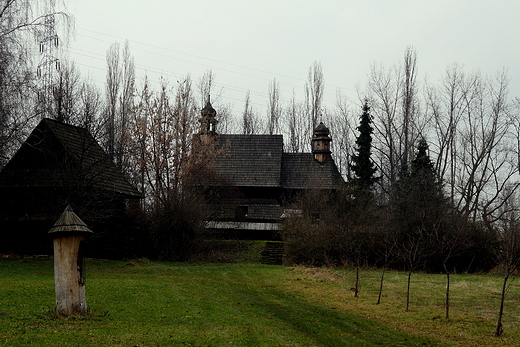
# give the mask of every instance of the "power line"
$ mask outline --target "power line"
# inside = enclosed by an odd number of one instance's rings
[[[89,68],[98,70],[105,71],[105,69],[90,65],[76,62],[75,64]],[[224,99],[239,102],[243,102],[244,100],[239,99],[227,96],[220,96]],[[96,79],[91,80],[98,84],[103,84],[106,82],[104,81],[100,81]],[[159,84],[162,82],[156,79],[150,79],[150,81]],[[258,106],[266,106],[255,102],[251,102],[249,103],[254,104]],[[143,78],[135,78],[143,82],[144,82],[145,78],[146,77],[141,77]],[[218,84],[215,85],[218,87]]]
[[[278,73],[274,73],[269,71],[245,66],[237,64],[231,63],[216,59],[205,57],[168,48],[154,45],[133,40],[127,40],[131,43],[149,47],[160,50],[180,54],[186,56],[209,61],[243,69],[267,74],[271,76],[286,78],[306,83],[308,81],[305,79]],[[149,50],[134,47],[134,49],[151,54],[160,55],[164,57],[207,67],[233,73],[266,81],[272,81],[272,79],[263,77],[246,74],[232,70],[216,67],[213,65],[204,64],[193,61],[155,52]],[[103,36],[110,37],[121,40],[126,40],[126,39],[118,36],[102,33],[88,29],[80,28],[80,30]],[[346,90],[355,91],[349,88],[342,87],[325,84],[325,85],[336,90],[348,91]],[[95,40],[111,43],[114,42],[94,37],[80,34],[80,36],[86,37]],[[302,86],[280,81],[279,83],[294,88],[300,87]],[[327,92],[325,94],[334,95],[336,93]]]
[[[231,66],[254,71],[287,78],[303,81],[306,81],[303,79],[291,76],[279,74],[275,74],[271,72],[264,70],[248,67],[241,65],[231,63],[215,59],[196,55],[189,53],[187,53],[172,49],[149,44],[131,40],[128,41],[142,45],[162,50],[180,54],[196,58],[215,62]],[[98,32],[87,29],[81,28],[79,29],[81,30],[93,33],[99,35],[111,37],[121,40],[126,40],[120,37],[108,34]],[[142,50],[148,52],[150,51]]]
[[[216,71],[221,71],[259,80],[271,82],[272,79],[242,72],[232,69],[218,67],[209,63],[203,63],[172,55],[149,50],[149,48],[172,53],[203,60],[245,70],[267,74],[276,77],[279,85],[289,87],[293,90],[304,87],[278,80],[280,77],[302,82],[306,82],[305,79],[279,74],[275,74],[268,71],[226,62],[219,60],[200,56],[150,44],[132,40],[127,40],[133,45],[132,50],[143,52],[151,55],[184,62],[195,65],[201,66]],[[245,95],[249,91],[250,95],[264,99],[264,103],[255,102],[251,100],[251,103],[264,109],[268,104],[269,94],[267,93],[227,84],[215,83],[215,87],[220,88]],[[166,77],[172,77],[175,79],[183,78],[187,75],[161,68],[161,69],[140,63],[136,63],[136,67],[147,72],[151,72]],[[107,61],[103,55],[89,51],[75,48],[70,50],[76,55],[78,55],[99,61]],[[120,40],[125,40],[124,38],[83,28],[79,28],[79,30],[103,37],[108,37]],[[113,41],[98,37],[94,37],[90,35],[80,34],[78,35],[93,40],[111,44]],[[336,97],[338,90],[347,91],[343,88],[335,87],[335,92],[325,92],[326,95]],[[227,96],[223,96],[224,99],[240,102],[244,102],[244,100]],[[281,103],[290,103],[292,99],[289,95],[288,97],[281,97]],[[89,66],[87,66],[103,72],[104,68]],[[326,88],[333,86],[325,84]],[[138,46],[150,47],[147,49]],[[152,79],[151,81],[158,82]],[[86,66],[86,64],[80,64]]]
[[[168,77],[172,77],[176,79],[180,79],[186,76],[166,70],[159,69],[142,64],[137,64],[135,65],[147,71],[150,71],[162,76]],[[97,60],[104,61],[106,60],[98,54],[92,53],[88,51],[75,48],[70,50],[74,55],[78,55]],[[225,88],[225,90],[229,90],[246,94],[248,91],[234,86],[219,83],[215,83],[215,87],[220,88],[218,87]],[[254,95],[259,97],[266,98],[269,96],[265,93],[263,93],[254,91],[250,91],[250,95]],[[80,65],[102,71],[106,70],[103,68],[97,67],[81,63],[77,63]],[[245,101],[234,98],[224,96],[224,98],[240,102]],[[251,103],[261,107],[265,107],[265,105],[260,103],[252,102]],[[151,82],[161,83],[157,80],[152,78]],[[142,81],[145,78],[141,78]]]
[[[175,57],[138,48],[134,47],[131,49],[155,55],[155,56],[160,55],[159,56],[198,65],[208,68],[212,70],[218,70],[239,75],[252,78],[261,79],[267,81],[272,81],[266,78],[252,75],[246,74],[240,72],[213,66]],[[224,87],[231,90],[239,91],[245,93],[250,89],[243,88],[229,85],[221,84]],[[146,70],[150,71],[155,71],[159,73],[157,69],[144,64],[139,63],[135,64]],[[268,98],[268,94],[263,92],[256,91],[252,91],[251,94],[259,96],[264,98]],[[170,75],[181,77],[185,76],[185,75],[162,69],[160,71],[166,71]],[[92,37],[86,36],[93,39],[109,43],[111,42],[109,41],[98,39]],[[296,86],[286,83],[282,83],[294,87]],[[94,59],[103,60],[102,58],[97,58],[93,57]],[[101,55],[95,54],[97,55],[101,57]]]

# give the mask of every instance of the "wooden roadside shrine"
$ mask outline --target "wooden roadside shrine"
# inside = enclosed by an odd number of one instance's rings
[[[86,235],[93,233],[81,219],[74,213],[69,205],[48,233],[53,237],[54,257],[54,272],[56,299],[56,312],[62,315],[79,315],[86,314],[88,310],[86,302],[85,291],[83,250]]]

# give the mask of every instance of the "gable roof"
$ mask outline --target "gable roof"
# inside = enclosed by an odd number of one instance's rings
[[[43,119],[37,126],[0,173],[0,187],[64,187],[77,177],[65,177],[75,172],[81,172],[82,183],[75,180],[74,184],[86,185],[132,198],[141,198],[139,191],[128,182],[93,137],[86,129],[66,124],[50,119]]]
[[[283,153],[283,135],[217,135],[216,140],[216,149],[223,152],[215,159],[215,168],[217,173],[231,184],[237,186],[260,187],[280,187],[290,189],[306,189],[310,188],[325,189],[335,189],[341,186],[344,181],[331,157],[322,163],[314,159],[313,153]]]
[[[281,166],[283,150],[283,139],[282,135],[218,135],[215,140],[217,150],[222,150],[223,153],[216,158],[215,163],[216,172],[236,186],[265,187],[280,187]]]
[[[315,160],[312,153],[284,153],[282,161],[281,184],[284,188],[293,189],[305,189],[309,188],[324,189],[336,189],[342,185],[344,181],[335,164],[332,158],[328,158],[325,162],[321,163]]]

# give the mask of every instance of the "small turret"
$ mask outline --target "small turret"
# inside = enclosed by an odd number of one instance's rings
[[[201,118],[200,120],[201,124],[200,135],[216,135],[216,126],[218,122],[215,117],[216,117],[216,110],[212,106],[210,102],[210,98],[208,95],[208,100],[206,105],[201,111]]]
[[[329,158],[331,154],[330,147],[330,142],[332,141],[329,135],[330,133],[329,129],[321,122],[314,131],[314,134],[312,140],[312,152],[314,156],[314,159],[320,162],[325,162]]]

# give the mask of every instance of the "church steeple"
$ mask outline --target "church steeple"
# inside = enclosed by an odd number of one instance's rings
[[[205,106],[201,111],[201,116],[200,120],[201,124],[200,135],[216,135],[216,126],[218,122],[215,117],[216,117],[216,110],[212,106],[210,102],[210,97],[208,94],[208,100]]]
[[[331,139],[329,136],[330,132],[328,128],[321,122],[314,131],[314,134],[312,140],[312,152],[314,156],[314,159],[320,162],[325,162],[329,158],[331,154],[330,145]]]

